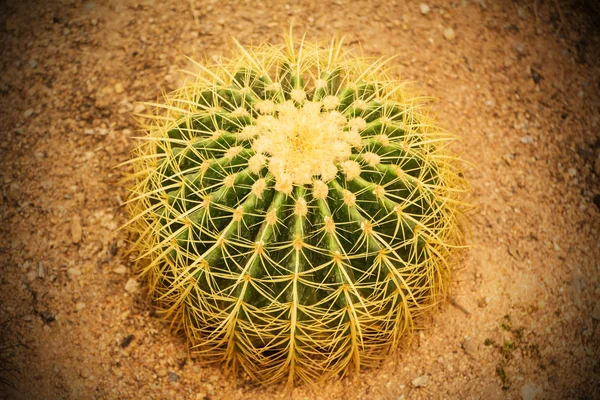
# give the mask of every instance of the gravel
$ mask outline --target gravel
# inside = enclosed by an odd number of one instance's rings
[[[133,334],[129,334],[121,341],[120,346],[123,349],[128,347],[131,343],[135,337]]]
[[[132,278],[130,278],[125,285],[125,289],[128,293],[133,294],[137,293],[139,289],[139,284],[136,279]]]
[[[424,376],[420,376],[412,380],[412,385],[417,388],[425,387],[428,385],[430,378],[430,376],[428,375],[422,375]]]
[[[180,380],[180,376],[174,372],[169,371],[167,374],[169,381],[174,382],[176,382]]]
[[[78,215],[74,215],[71,220],[71,226],[70,224],[71,234],[71,239],[74,244],[76,244],[80,242],[82,238],[82,232],[81,217]]]
[[[520,139],[521,143],[525,144],[529,144],[533,143],[533,138],[530,136],[522,136]]]
[[[453,28],[449,27],[443,30],[443,34],[444,38],[450,41],[451,41],[456,38],[456,33]]]

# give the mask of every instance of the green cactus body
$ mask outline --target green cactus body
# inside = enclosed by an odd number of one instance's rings
[[[230,60],[211,67],[201,66],[194,83],[167,97],[162,111],[146,127],[148,134],[133,161],[135,183],[130,196],[131,225],[139,236],[134,246],[139,252],[140,271],[155,299],[176,327],[184,330],[201,359],[241,366],[252,378],[264,383],[298,378],[310,382],[348,370],[348,366],[375,365],[394,348],[419,315],[436,304],[448,288],[450,251],[461,244],[461,194],[466,188],[454,156],[445,149],[452,138],[436,128],[423,110],[423,101],[408,94],[403,84],[392,80],[379,61],[369,64],[334,41],[330,46],[288,40],[285,46],[266,45],[240,50]]]

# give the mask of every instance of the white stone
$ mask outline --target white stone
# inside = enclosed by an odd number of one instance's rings
[[[145,109],[146,109],[144,105],[140,103],[137,103],[134,107],[133,111],[135,114],[139,114],[145,111]]]
[[[520,138],[521,143],[525,144],[529,144],[533,143],[533,138],[530,136],[524,136]]]
[[[136,279],[132,278],[128,280],[125,286],[125,289],[128,293],[132,294],[137,293],[139,289],[139,285]]]
[[[449,27],[444,29],[443,34],[444,38],[450,41],[451,40],[453,40],[456,36],[455,30]]]
[[[72,279],[76,277],[81,275],[81,271],[77,268],[72,267],[72,268],[67,269],[67,274],[70,279]]]
[[[417,388],[421,387],[425,387],[429,383],[430,377],[427,375],[422,375],[424,376],[420,376],[412,380],[412,385]]]
[[[28,118],[33,114],[34,110],[31,108],[23,112],[23,117],[27,119]]]
[[[113,269],[113,272],[120,275],[124,275],[127,271],[126,267],[124,265],[120,265]]]
[[[71,231],[71,236],[72,242],[76,244],[80,242],[82,238],[82,228],[81,219],[79,215],[74,215],[71,219],[70,229]]]

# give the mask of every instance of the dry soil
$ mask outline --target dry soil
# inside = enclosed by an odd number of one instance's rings
[[[420,84],[424,92],[439,99],[435,107],[440,123],[463,139],[454,147],[469,164],[465,173],[472,186],[471,247],[455,272],[452,297],[405,345],[378,368],[313,388],[299,385],[291,395],[296,399],[414,399],[461,398],[588,399],[600,397],[600,185],[600,64],[599,11],[592,1],[534,0],[519,3],[497,0],[427,1],[426,7],[418,1],[245,0],[231,1],[70,0],[53,2],[7,1],[0,3],[0,187],[0,320],[1,324],[0,368],[17,367],[13,375],[2,373],[16,388],[0,383],[0,398],[47,399],[275,399],[291,397],[279,387],[256,387],[243,376],[228,375],[218,366],[204,366],[188,353],[184,338],[170,336],[168,326],[156,318],[141,289],[137,291],[124,233],[117,229],[127,220],[122,203],[127,191],[117,183],[122,172],[114,166],[128,159],[138,129],[131,113],[145,110],[137,101],[153,101],[182,84],[179,70],[191,66],[186,56],[196,59],[227,53],[231,35],[247,45],[268,38],[281,42],[279,34],[293,23],[297,33],[324,40],[339,32],[346,35],[347,43],[369,55],[396,55],[397,76]]]

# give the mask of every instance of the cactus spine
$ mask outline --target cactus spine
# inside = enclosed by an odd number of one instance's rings
[[[415,319],[438,302],[449,287],[449,252],[462,244],[459,223],[463,207],[460,197],[466,188],[455,157],[446,149],[452,138],[434,125],[423,108],[424,100],[408,94],[405,85],[392,79],[380,59],[370,64],[334,40],[330,45],[287,39],[284,46],[265,44],[249,48],[239,47],[233,57],[208,67],[201,65],[192,83],[167,97],[145,128],[147,134],[132,161],[134,182],[128,202],[131,213],[130,225],[137,235],[134,248],[139,251],[138,265],[151,293],[176,328],[185,331],[193,349],[204,359],[242,367],[252,378],[263,383],[298,379],[310,382],[365,365],[374,365],[398,345],[404,333],[412,329]]]

